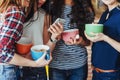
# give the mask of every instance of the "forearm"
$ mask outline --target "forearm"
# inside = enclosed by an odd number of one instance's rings
[[[11,64],[12,64],[20,66],[25,66],[36,67],[38,64],[36,62],[29,59],[23,57],[17,54],[14,54],[14,56],[10,62],[8,63]]]
[[[56,44],[57,43],[54,43],[49,40],[47,44],[45,45],[48,45],[50,48],[51,53],[53,51]]]
[[[115,49],[119,52],[120,52],[120,42],[118,42],[111,38],[107,36],[104,36],[104,41],[108,43]]]

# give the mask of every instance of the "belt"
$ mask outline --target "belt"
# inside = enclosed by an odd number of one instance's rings
[[[99,73],[110,72],[116,72],[118,70],[105,70],[98,68],[91,66],[94,68],[92,69]]]

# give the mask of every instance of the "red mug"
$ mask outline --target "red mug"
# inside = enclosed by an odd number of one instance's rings
[[[79,29],[68,29],[70,30],[66,30],[62,33],[62,37],[63,41],[68,42],[70,42],[72,37],[72,39],[73,39],[78,37],[79,35]]]

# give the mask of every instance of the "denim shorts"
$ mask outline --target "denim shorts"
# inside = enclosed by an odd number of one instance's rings
[[[66,70],[62,70],[54,68],[50,68],[50,80],[86,80],[87,78],[87,73],[88,69],[87,68],[87,64],[79,68]]]
[[[12,65],[0,65],[0,80],[17,80],[16,73],[16,66]]]

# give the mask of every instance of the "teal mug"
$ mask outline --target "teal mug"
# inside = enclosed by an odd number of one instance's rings
[[[34,45],[36,46],[32,46],[31,49],[31,55],[34,61],[35,60],[36,61],[37,60],[41,57],[42,57],[45,52],[47,52],[46,56],[45,57],[46,60],[49,60],[50,58],[50,50],[49,46],[45,45]]]
[[[88,36],[93,37],[95,35],[91,34],[92,32],[95,33],[102,33],[103,31],[103,24],[85,24],[85,31]]]

